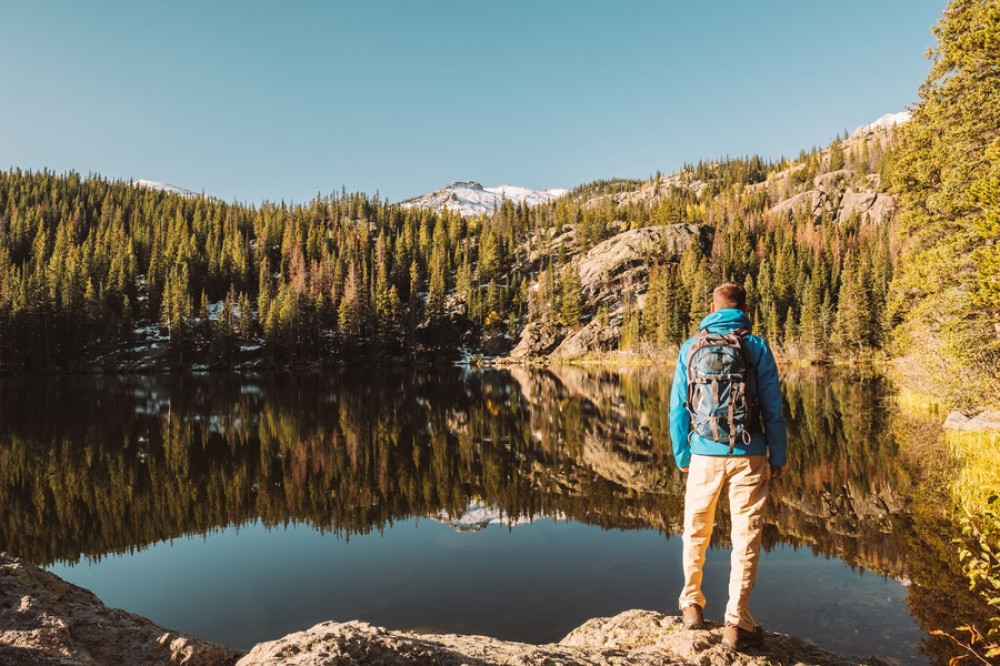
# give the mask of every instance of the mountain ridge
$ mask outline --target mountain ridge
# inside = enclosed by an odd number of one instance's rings
[[[451,182],[439,190],[397,203],[404,208],[424,208],[441,212],[445,210],[456,211],[467,217],[492,214],[504,201],[509,200],[517,204],[524,203],[531,207],[551,202],[569,193],[569,189],[559,188],[550,188],[543,190],[505,184],[494,187],[485,187],[475,180],[460,180]]]

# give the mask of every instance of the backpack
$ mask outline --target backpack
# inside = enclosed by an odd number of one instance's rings
[[[702,330],[696,334],[689,350],[687,368],[687,408],[691,416],[692,433],[720,443],[728,443],[730,456],[738,440],[749,445],[751,431],[760,431],[760,422],[755,373],[750,360],[745,337],[749,332],[744,329],[737,329],[729,333],[720,334]]]

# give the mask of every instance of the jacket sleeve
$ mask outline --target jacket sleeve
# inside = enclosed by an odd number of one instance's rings
[[[678,468],[687,468],[690,464],[691,454],[688,436],[690,425],[690,415],[685,404],[687,399],[687,379],[686,356],[689,345],[685,344],[681,346],[675,369],[670,398],[670,406],[669,419],[673,453]]]
[[[785,419],[783,413],[780,385],[777,368],[773,355],[766,341],[758,337],[760,344],[760,354],[757,365],[758,393],[760,411],[768,447],[769,461],[770,465],[783,466],[787,463],[787,432]]]

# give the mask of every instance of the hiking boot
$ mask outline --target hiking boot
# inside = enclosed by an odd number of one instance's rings
[[[683,622],[685,628],[691,630],[704,628],[704,620],[702,607],[697,604],[690,604],[682,610]]]
[[[722,644],[730,648],[738,651],[748,647],[758,646],[763,643],[765,634],[763,629],[757,624],[752,632],[732,624],[728,623],[723,627],[722,638]]]

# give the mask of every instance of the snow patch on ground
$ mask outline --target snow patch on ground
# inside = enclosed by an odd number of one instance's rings
[[[200,194],[183,188],[155,181],[141,179],[133,181],[133,186],[160,191],[172,194],[177,194],[186,197],[196,197],[201,196]]]

